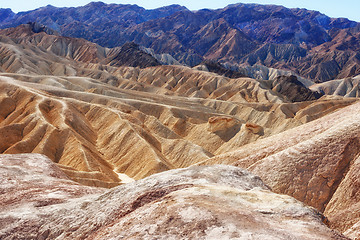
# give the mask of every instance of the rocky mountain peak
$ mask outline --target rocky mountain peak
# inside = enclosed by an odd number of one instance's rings
[[[87,7],[85,6],[97,8],[106,6],[108,5],[101,1],[93,1],[84,6]]]
[[[13,17],[15,14],[11,9],[7,8],[3,9],[0,9],[0,18],[1,20],[5,20]]]

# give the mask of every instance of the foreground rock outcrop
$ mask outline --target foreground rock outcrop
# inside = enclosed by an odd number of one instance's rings
[[[257,177],[244,170],[234,167],[221,165],[172,170],[109,190],[82,186],[71,181],[46,157],[36,154],[24,154],[20,155],[0,155],[0,193],[1,204],[0,213],[0,238],[5,240],[10,239],[177,239],[230,239],[234,238],[271,239],[347,239],[340,234],[328,228],[321,222],[322,216],[315,210],[288,196],[275,194]]]
[[[328,219],[330,226],[343,232],[355,239],[360,237],[360,204],[359,185],[360,157],[360,103],[354,104],[311,122],[284,132],[255,142],[244,146],[235,151],[214,157],[208,160],[202,164],[231,164],[245,168],[258,175],[276,192],[290,195],[301,201],[322,211]]]

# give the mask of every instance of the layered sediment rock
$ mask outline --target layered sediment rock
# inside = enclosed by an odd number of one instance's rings
[[[279,239],[347,239],[340,234],[327,228],[321,221],[321,214],[289,196],[272,193],[266,185],[257,177],[244,170],[229,166],[194,167],[186,169],[178,169],[159,174],[109,190],[81,186],[71,181],[46,157],[35,154],[25,154],[21,155],[0,155],[0,190],[1,194],[0,223],[0,239],[118,239],[131,238],[152,239],[156,238],[165,239],[179,238],[204,239],[258,238]]]

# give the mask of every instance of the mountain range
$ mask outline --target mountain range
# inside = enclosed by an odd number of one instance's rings
[[[14,14],[10,9],[2,9],[0,13],[0,28],[14,27],[30,22],[37,22],[50,28],[67,37],[83,38],[104,47],[119,47],[127,42],[132,41],[144,47],[153,49],[157,54],[169,54],[181,63],[191,66],[197,65],[204,60],[214,60],[235,65],[262,65],[273,68],[289,70],[303,77],[319,82],[342,78],[350,77],[360,74],[359,61],[360,24],[343,18],[331,18],[319,12],[302,9],[288,9],[282,6],[249,4],[240,4],[230,5],[222,9],[213,10],[205,9],[197,11],[191,11],[179,5],[174,5],[152,10],[147,10],[135,5],[128,5],[106,4],[99,2],[93,2],[82,7],[72,8],[57,8],[50,5],[31,11]]]

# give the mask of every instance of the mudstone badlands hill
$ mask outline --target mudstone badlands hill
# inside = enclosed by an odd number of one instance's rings
[[[192,68],[184,65],[183,56],[195,59],[178,48],[179,55],[161,51],[152,45],[152,49],[131,42],[111,49],[83,39],[66,37],[65,28],[54,28],[33,22],[0,31],[0,171],[1,178],[0,239],[175,239],[179,238],[202,239],[237,238],[252,239],[354,239],[360,238],[359,159],[360,154],[359,127],[359,77],[355,76],[356,70],[346,78],[317,83],[298,72],[298,76],[289,76],[288,72],[264,66],[241,68],[212,57]],[[152,19],[163,17],[168,21],[179,16],[206,14],[208,22],[214,11],[193,13],[176,5],[152,11],[137,11],[136,25],[129,21],[129,28],[144,28],[153,24]],[[54,10],[59,17],[64,10],[48,7],[16,15],[6,10],[1,16],[14,22],[29,20],[31,16],[44,16]],[[278,6],[278,13],[263,19],[288,19],[279,13],[311,18],[319,17],[318,13],[302,10],[286,10]],[[329,26],[356,31],[356,23],[349,21],[324,18]],[[224,16],[237,9],[242,17],[243,4],[216,11]],[[311,47],[328,46],[333,40],[322,43],[309,37]],[[253,11],[250,17],[254,18],[261,5],[245,5]],[[244,46],[255,46],[245,35],[241,35]],[[111,9],[120,6],[97,4],[100,12],[104,7]],[[92,7],[94,3],[85,7],[70,9],[74,12]],[[324,34],[330,34],[333,30],[329,27]],[[220,51],[220,44],[211,47]],[[95,23],[89,18],[88,27]],[[199,31],[199,35],[207,36],[206,32]],[[135,8],[127,6],[125,12]],[[155,39],[162,40],[161,34]]]

